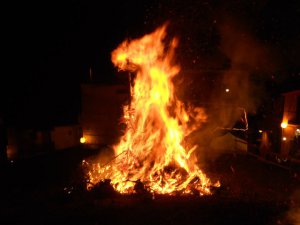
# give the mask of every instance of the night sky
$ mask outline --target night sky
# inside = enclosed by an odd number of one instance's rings
[[[1,77],[1,112],[6,114],[8,123],[26,126],[50,126],[54,124],[74,122],[80,109],[80,83],[89,82],[89,69],[93,70],[93,81],[99,83],[114,83],[118,81],[118,76],[110,61],[110,52],[120,44],[124,39],[138,37],[151,31],[166,21],[170,21],[170,33],[180,37],[180,43],[178,60],[181,62],[183,70],[212,69],[225,69],[231,66],[231,61],[221,48],[222,44],[222,33],[219,28],[232,24],[243,35],[248,35],[267,51],[270,59],[266,62],[271,68],[266,79],[279,85],[285,85],[291,80],[294,86],[298,85],[300,70],[300,2],[295,0],[288,1],[248,0],[212,1],[214,0],[200,1],[185,0],[143,1],[126,0],[122,1],[85,1],[81,0],[67,1],[53,1],[45,0],[36,2],[32,1],[12,2],[4,7],[4,39],[5,59],[9,61],[4,66]]]

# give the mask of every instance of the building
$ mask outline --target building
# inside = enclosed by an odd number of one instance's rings
[[[300,90],[293,91],[287,92],[283,94],[284,100],[284,109],[282,118],[281,129],[281,142],[280,155],[283,157],[287,157],[296,158],[300,159]]]
[[[70,124],[72,125],[67,125],[55,126],[51,131],[51,140],[55,150],[61,150],[74,147],[79,145],[80,143],[80,139],[82,136],[82,131],[81,127],[77,124]]]
[[[28,127],[9,127],[7,130],[7,145],[6,150],[8,159],[11,160],[23,158],[29,158],[37,155],[44,154],[55,151],[60,150],[76,147],[80,145],[80,138],[82,135],[82,131],[81,127],[77,124],[69,124],[65,125],[58,125],[51,127],[46,128]]]
[[[119,84],[109,85],[90,83],[92,84],[85,84],[81,85],[82,109],[80,119],[80,123],[82,127],[83,136],[82,141],[86,147],[91,148],[97,148],[102,145],[111,145],[117,142],[122,132],[122,124],[120,123],[120,119],[122,115],[122,106],[128,102],[129,98],[129,89],[125,85]]]

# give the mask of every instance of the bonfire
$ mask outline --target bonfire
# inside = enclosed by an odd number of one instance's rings
[[[109,180],[112,187],[118,192],[124,194],[137,193],[137,185],[142,185],[147,192],[155,194],[189,194],[196,193],[200,195],[211,195],[211,186],[220,186],[219,182],[213,183],[198,166],[197,159],[195,152],[198,146],[189,146],[185,141],[186,137],[205,123],[207,117],[203,109],[195,107],[188,107],[176,97],[173,79],[180,72],[180,67],[175,62],[174,54],[178,43],[178,38],[166,38],[167,25],[163,25],[153,32],[135,40],[126,40],[117,47],[111,54],[112,63],[120,70],[132,73],[130,104],[123,106],[123,120],[126,124],[126,129],[118,144],[113,147],[115,156],[110,162],[104,165],[98,163],[91,165],[88,174],[89,183],[88,188],[100,182]]]

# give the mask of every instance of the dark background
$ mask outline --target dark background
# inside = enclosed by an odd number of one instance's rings
[[[8,123],[26,126],[49,126],[55,124],[73,122],[77,120],[77,116],[80,109],[80,83],[91,82],[90,75],[91,69],[93,82],[102,83],[117,83],[120,79],[110,60],[110,52],[120,44],[124,39],[138,37],[151,31],[166,21],[170,22],[170,34],[180,37],[180,44],[177,56],[183,71],[190,70],[229,69],[232,65],[232,59],[225,54],[222,48],[222,33],[219,28],[228,24],[234,24],[235,29],[240,31],[239,35],[248,35],[268,51],[270,70],[263,79],[263,84],[274,83],[279,92],[283,89],[299,88],[300,60],[300,2],[295,0],[287,1],[270,1],[266,0],[254,1],[242,0],[218,1],[214,0],[200,1],[185,0],[139,1],[132,0],[116,1],[84,1],[80,0],[68,1],[29,1],[11,2],[2,7],[4,24],[2,32],[4,55],[5,59],[0,80],[1,84],[1,110],[6,116]]]

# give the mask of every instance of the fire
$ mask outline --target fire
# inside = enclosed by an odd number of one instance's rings
[[[174,53],[178,42],[175,37],[167,43],[166,39],[166,24],[153,32],[139,39],[130,41],[126,40],[116,49],[112,53],[112,62],[121,70],[126,70],[135,73],[134,83],[131,88],[131,103],[123,107],[124,115],[122,119],[126,121],[127,127],[125,133],[118,144],[114,146],[115,158],[107,165],[94,164],[88,175],[91,184],[95,184],[102,180],[109,179],[114,189],[121,193],[136,193],[136,183],[142,183],[147,191],[158,194],[191,193],[197,192],[201,195],[211,193],[210,187],[218,184],[213,184],[197,165],[197,160],[194,152],[197,146],[187,147],[184,140],[191,132],[198,128],[206,119],[204,111],[198,107],[192,110],[186,110],[184,104],[175,97],[175,89],[172,80],[180,71],[180,67],[174,64]]]

